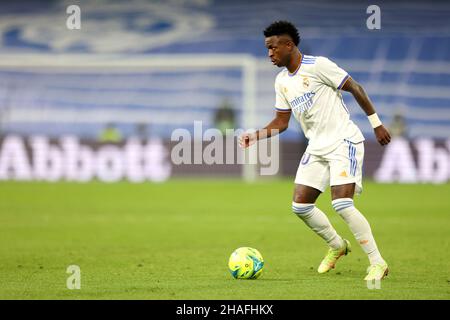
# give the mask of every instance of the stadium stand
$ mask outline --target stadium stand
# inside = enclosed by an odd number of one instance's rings
[[[153,55],[164,56],[181,54],[199,58],[206,54],[245,54],[253,56],[257,65],[255,104],[257,108],[255,126],[263,125],[272,118],[274,98],[273,81],[278,70],[269,63],[263,43],[262,30],[270,22],[277,19],[291,20],[299,27],[302,38],[301,49],[308,54],[327,56],[334,60],[365,86],[385,123],[391,123],[397,114],[405,120],[405,135],[411,138],[418,137],[450,138],[450,72],[450,2],[381,2],[381,30],[366,29],[367,3],[346,1],[257,1],[198,1],[160,1],[96,2],[82,4],[82,30],[67,31],[60,9],[69,3],[48,2],[45,6],[34,0],[2,4],[0,15],[1,51],[16,63],[10,64],[4,58],[0,66],[0,130],[5,133],[60,135],[75,134],[87,138],[95,138],[107,123],[114,122],[126,137],[135,134],[137,124],[143,121],[149,124],[150,134],[168,138],[173,129],[180,127],[192,128],[193,120],[203,120],[207,127],[213,125],[214,112],[225,97],[233,103],[239,125],[243,124],[243,74],[240,68],[207,68],[164,69],[67,68],[38,67],[40,57],[59,59],[70,54],[109,55],[125,56],[129,59],[152,59]],[[372,138],[368,121],[348,94],[345,99],[354,119],[368,138]],[[293,122],[283,139],[298,139],[298,126]]]

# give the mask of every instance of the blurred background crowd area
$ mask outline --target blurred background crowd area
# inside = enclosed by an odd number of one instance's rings
[[[306,54],[330,57],[366,88],[381,118],[395,136],[408,143],[416,166],[420,167],[421,155],[417,140],[431,141],[445,151],[447,164],[444,171],[450,176],[450,151],[447,147],[450,134],[450,4],[446,1],[378,1],[381,12],[381,29],[370,30],[365,23],[371,14],[366,12],[368,6],[375,3],[364,1],[244,1],[240,0],[106,1],[42,1],[22,0],[0,3],[0,135],[4,138],[13,135],[23,137],[43,135],[53,140],[70,134],[86,141],[120,143],[131,137],[158,139],[166,143],[175,129],[184,128],[192,131],[194,121],[202,121],[204,128],[237,128],[262,127],[274,116],[274,78],[280,70],[270,64],[264,44],[263,29],[274,20],[289,20],[299,27],[301,38],[300,50]],[[350,95],[344,93],[344,99],[355,121],[371,144],[374,138],[371,128],[364,114]],[[290,128],[281,137],[283,143],[306,144],[298,124],[293,119]],[[66,12],[67,7],[75,4],[81,8],[81,29],[69,30],[66,23],[71,14]],[[300,157],[296,151],[292,157],[293,169]],[[443,166],[431,159],[426,166]],[[373,173],[381,161],[379,157],[374,160]],[[435,152],[432,146],[426,152]]]

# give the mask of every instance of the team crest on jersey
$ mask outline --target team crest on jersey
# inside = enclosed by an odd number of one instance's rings
[[[289,91],[288,90],[286,87],[283,87],[283,90],[285,94]]]
[[[308,88],[309,86],[309,78],[307,77],[303,77],[303,84],[304,88]]]

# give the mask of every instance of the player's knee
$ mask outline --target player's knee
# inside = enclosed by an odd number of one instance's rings
[[[296,193],[295,192],[293,199],[294,197],[293,202],[293,203],[297,203],[299,204],[303,202],[301,197],[300,194]]]
[[[293,203],[292,201],[292,209],[293,213],[300,217],[307,215],[314,209],[315,205],[316,204],[310,203],[298,203],[294,201]]]
[[[353,199],[349,198],[341,198],[333,200],[332,201],[332,205],[334,209],[337,213],[339,213],[344,210],[348,208],[350,208],[354,206]]]

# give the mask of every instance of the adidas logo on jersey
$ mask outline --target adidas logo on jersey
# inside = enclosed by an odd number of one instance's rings
[[[345,172],[347,171],[342,171],[339,176],[344,177],[348,177],[347,173]]]

